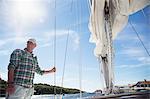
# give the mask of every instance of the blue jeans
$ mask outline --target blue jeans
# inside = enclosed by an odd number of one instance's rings
[[[26,88],[22,86],[18,85],[15,85],[15,92],[14,93],[10,95],[6,94],[6,99],[31,99],[31,97],[34,93],[34,88]]]

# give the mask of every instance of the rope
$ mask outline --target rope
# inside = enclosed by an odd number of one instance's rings
[[[66,41],[65,54],[64,60],[63,69],[62,79],[61,86],[61,90],[60,94],[62,95],[63,94],[62,89],[63,88],[64,76],[66,64],[66,60],[67,52],[68,44],[69,34],[69,30],[68,28],[67,40]]]
[[[150,26],[150,23],[148,19],[149,19],[147,15],[145,13],[143,9],[141,11],[143,15],[146,19],[147,24],[149,24]]]
[[[109,81],[108,84],[110,84],[106,87],[108,87],[108,92],[109,90],[108,94],[111,93],[112,93],[113,83],[113,76],[114,78],[113,69],[113,47],[112,34],[112,30],[110,16],[110,12],[111,10],[108,5],[108,2],[105,1],[105,10],[104,8],[105,12],[105,26],[106,36],[108,44],[108,56],[106,56],[108,60],[108,73],[109,77],[108,75],[109,79],[108,77]]]
[[[55,16],[54,23],[54,66],[56,66],[56,0],[55,1],[55,14],[54,18]],[[56,93],[56,73],[54,73],[54,99],[56,99],[56,95],[55,97]]]
[[[71,2],[71,9],[70,7],[71,11],[72,12],[73,0]]]
[[[66,65],[66,60],[68,47],[69,35],[69,28],[68,29],[67,37],[66,42],[65,53],[64,57],[65,55],[64,59],[63,70],[62,77],[61,88],[60,95],[60,99],[64,98],[62,97],[63,93],[63,92],[62,88],[63,89],[64,78]],[[71,5],[70,10],[72,13],[73,0],[71,1]],[[70,27],[72,26],[68,26]]]
[[[148,50],[144,44],[144,43],[138,33],[130,20],[129,21],[129,22],[132,28],[136,34],[143,47],[150,58],[150,54]]]
[[[81,40],[79,43],[79,52],[80,50],[79,55],[79,78],[80,92],[80,99],[82,99],[82,53],[81,44]],[[78,34],[80,30],[81,32],[81,23],[82,9],[82,5],[79,3],[78,2],[79,6],[78,9],[80,6],[79,12],[78,10],[79,14],[79,18],[78,16],[79,21],[78,19],[79,25],[79,26],[78,30],[79,28],[78,32]]]

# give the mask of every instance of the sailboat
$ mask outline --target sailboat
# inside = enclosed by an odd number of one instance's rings
[[[148,0],[90,0],[90,5],[91,11],[90,15],[89,30],[91,31],[90,42],[95,43],[96,46],[94,52],[95,55],[99,61],[101,65],[101,69],[104,79],[106,90],[105,94],[110,94],[114,93],[114,58],[113,41],[117,36],[118,33],[125,27],[128,22],[128,17],[133,14],[149,5],[150,5],[150,1]]]
[[[90,42],[95,43],[96,47],[94,51],[94,53],[98,60],[100,65],[101,65],[101,71],[104,77],[104,81],[106,89],[106,90],[105,94],[108,95],[113,94],[115,90],[114,89],[114,52],[113,48],[114,48],[113,44],[113,40],[116,38],[118,33],[125,27],[128,22],[128,17],[133,14],[149,5],[150,5],[150,1],[148,0],[89,0],[90,11],[89,28],[89,29],[91,33]],[[32,11],[34,8],[31,4],[29,7],[30,9],[27,8],[27,6],[25,10],[22,6],[23,3],[19,3],[17,4],[22,4],[18,6],[20,7],[16,9],[23,8],[20,10],[18,10],[22,17],[32,19],[40,18],[36,16],[41,16],[41,13],[39,13],[35,11]],[[55,32],[54,34],[56,39],[56,15],[58,14],[54,14],[55,18],[54,19],[55,22],[54,23]],[[50,3],[50,4],[55,5],[54,10],[54,12],[58,12],[56,10],[56,0],[55,0],[55,4],[54,2]],[[55,62],[56,48],[54,48],[54,65],[56,64]],[[80,22],[76,23],[78,24],[74,24],[79,26],[82,23]],[[3,0],[1,1],[5,2],[3,3],[7,5],[7,2]],[[63,79],[64,77],[62,77],[62,85],[61,85],[63,88]],[[32,14],[35,14],[34,18],[31,17]],[[56,78],[54,78],[54,85],[57,83],[55,82]],[[17,30],[19,26],[21,29],[21,25],[19,24],[17,28]],[[54,44],[56,47],[56,41],[55,39]],[[64,59],[64,65],[65,67],[65,63],[66,59]],[[42,25],[43,20],[40,20],[40,21]],[[72,12],[72,5],[70,8]],[[23,15],[29,15],[28,17]],[[21,20],[21,17],[17,18]],[[82,96],[83,95],[80,95],[80,99]],[[74,7],[77,8],[78,5]],[[22,9],[26,11],[21,11]],[[19,21],[18,21],[18,23],[22,23]],[[68,30],[68,35],[69,33],[69,28]],[[56,93],[56,90],[54,90],[55,92],[53,93]],[[64,97],[62,95],[61,99]],[[31,10],[31,13],[30,11],[29,11],[26,10]],[[21,30],[22,29],[18,30],[20,32]],[[70,25],[67,27],[71,27]],[[66,49],[67,51],[67,47],[66,45]],[[67,52],[66,50],[65,54],[66,56],[66,52]],[[22,21],[25,23],[27,22]],[[67,41],[65,42],[68,42],[68,38]],[[53,6],[49,5],[51,6],[49,8]],[[36,13],[34,13],[32,12],[36,12]],[[19,16],[18,13],[17,16]],[[82,94],[82,93],[83,92],[79,93]],[[48,0],[46,1],[49,2]],[[24,14],[21,13],[23,12]],[[51,21],[52,22],[53,18]],[[64,72],[63,75],[64,76]]]

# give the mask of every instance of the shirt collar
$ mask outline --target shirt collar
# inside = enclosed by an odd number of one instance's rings
[[[24,48],[25,52],[26,52],[31,55],[33,56],[34,55],[33,52],[28,52],[27,48]]]

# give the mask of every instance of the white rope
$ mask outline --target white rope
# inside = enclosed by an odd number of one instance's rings
[[[55,9],[54,7],[55,11],[55,15],[54,18],[55,16],[54,21],[54,66],[56,66],[56,0],[55,1]],[[54,73],[54,99],[56,99],[56,73]]]
[[[110,13],[111,9],[108,7],[108,3],[106,7],[106,5],[106,2],[105,4],[106,8],[105,6],[105,10],[106,11],[105,18],[105,29],[108,45],[108,53],[107,57],[108,61],[108,76],[109,78],[108,77],[109,80],[107,88],[108,86],[108,92],[109,90],[108,94],[111,93],[112,93],[113,83],[114,83],[113,80],[114,76],[113,69],[113,47],[112,34],[112,30],[110,18]]]
[[[129,22],[132,28],[136,34],[138,38],[146,52],[149,57],[150,57],[150,54],[144,43],[138,33],[130,20],[129,21]]]
[[[64,59],[63,72],[62,77],[61,88],[62,86],[60,94],[62,95],[63,94],[62,91],[64,79],[65,70],[66,64],[66,59],[68,46],[69,33],[69,28],[68,31],[67,38],[66,42],[65,53],[64,57],[65,55]]]
[[[70,29],[69,28],[71,28],[71,26],[68,26],[68,32],[67,35],[66,43],[65,52],[64,57],[65,55],[64,60],[63,68],[62,79],[61,86],[60,95],[60,99],[63,99],[63,86],[65,73],[66,63],[67,52],[68,48],[69,34]],[[72,12],[73,0],[72,0],[70,10],[70,12]]]
[[[80,46],[79,46],[79,50],[81,51],[79,52],[80,54],[79,54],[79,80],[80,82],[79,83],[80,83],[80,99],[82,99],[82,48],[81,48],[81,40],[80,40]],[[80,4],[80,9],[79,9],[80,14],[79,14],[79,18],[80,18],[79,20],[79,23],[80,25],[79,25],[79,29],[81,31],[81,20],[83,19],[81,17],[82,17],[82,5],[79,3]],[[80,1],[80,0],[79,0]],[[79,32],[80,33],[80,32]]]
[[[79,98],[82,99],[82,56],[81,45],[81,41],[79,41],[79,82],[80,94]],[[80,16],[77,16],[77,23],[78,25],[77,30],[79,34],[81,30],[81,16],[82,10],[81,12],[82,7],[81,9],[82,5],[79,3],[81,2],[77,2],[76,8],[77,14],[78,15]],[[81,0],[77,0],[79,1]]]
[[[147,24],[150,25],[150,23],[148,19],[150,18],[145,14],[145,13],[143,9],[141,11],[143,15],[146,19]]]
[[[71,2],[71,11],[72,13],[73,5],[73,0]]]

